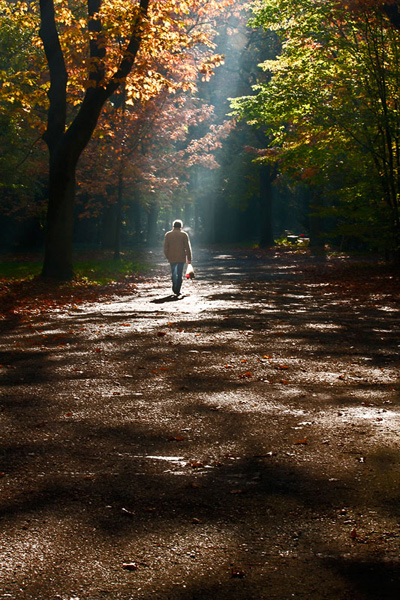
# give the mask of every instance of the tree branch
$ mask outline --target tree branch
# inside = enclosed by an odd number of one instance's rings
[[[125,79],[131,70],[140,47],[142,36],[142,31],[141,31],[143,20],[147,17],[150,0],[140,0],[139,14],[133,24],[132,33],[127,47],[125,51],[119,67],[112,77],[106,89],[107,97],[110,97],[120,85],[121,81]]]
[[[48,63],[50,76],[50,88],[48,94],[50,105],[49,104],[47,127],[46,131],[43,135],[43,139],[47,143],[50,153],[58,141],[65,131],[67,106],[66,95],[66,89],[68,77],[63,54],[56,26],[55,17],[54,4],[53,0],[40,0],[40,7],[41,25],[39,33],[43,43],[46,57]]]
[[[96,126],[102,109],[106,101],[117,89],[125,79],[131,70],[140,47],[142,36],[142,24],[148,13],[150,0],[141,0],[138,15],[132,26],[132,34],[122,58],[119,66],[105,87],[100,84],[100,80],[101,74],[96,75],[96,79],[99,83],[96,87],[90,86],[86,91],[85,96],[78,113],[68,130],[66,135],[67,139],[75,139],[74,147],[75,159],[77,160],[80,154],[86,146],[89,141]],[[102,0],[88,0],[88,7],[90,3],[92,10],[95,10],[95,5],[100,6]],[[94,53],[99,52],[95,45],[91,48]]]

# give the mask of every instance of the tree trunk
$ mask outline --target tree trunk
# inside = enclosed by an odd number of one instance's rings
[[[309,247],[317,251],[324,249],[326,240],[326,233],[323,221],[319,214],[319,212],[323,205],[322,193],[318,190],[313,190],[312,196],[310,200],[309,226],[310,242]]]
[[[102,250],[114,250],[115,245],[116,229],[116,204],[109,204],[103,211],[101,225],[101,246]]]
[[[122,173],[120,173],[118,180],[118,195],[116,209],[115,239],[114,240],[114,255],[113,257],[116,261],[120,259],[121,233],[122,210],[123,194],[124,182]]]
[[[134,242],[139,243],[142,241],[142,227],[141,206],[139,201],[135,196],[131,202],[129,211],[131,224],[131,228],[133,232]]]
[[[45,254],[42,275],[46,277],[51,277],[63,280],[67,280],[73,278],[72,253],[72,245],[74,214],[75,190],[75,166],[61,162],[57,164],[51,163],[49,169],[49,183],[46,238],[45,245]]]
[[[108,81],[104,86],[106,49],[104,43],[101,20],[97,17],[103,0],[88,0],[88,28],[91,35],[89,45],[91,62],[88,77],[89,84],[77,115],[66,130],[68,76],[58,32],[54,0],[40,0],[40,14],[41,18],[40,35],[43,43],[50,74],[49,103],[47,126],[43,138],[49,149],[49,190],[47,232],[44,263],[42,272],[44,276],[65,280],[73,277],[72,260],[73,221],[75,194],[75,173],[79,158],[90,140],[95,129],[104,104],[125,80],[132,68],[141,44],[142,29],[141,21],[147,14],[150,0],[140,0],[140,9],[138,17],[132,28],[132,33],[118,66]]]
[[[149,209],[148,213],[147,236],[147,245],[151,246],[155,246],[157,242],[157,220],[159,212],[159,207],[156,202],[152,202]]]
[[[261,224],[260,242],[259,243],[260,247],[270,247],[274,245],[273,227],[272,208],[272,183],[273,179],[272,168],[270,165],[262,165],[260,172],[260,190],[261,212],[260,218]]]

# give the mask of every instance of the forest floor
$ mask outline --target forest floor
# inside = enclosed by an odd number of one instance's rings
[[[400,518],[399,277],[386,266],[339,257],[329,259],[291,251],[216,250],[196,252],[197,279],[184,282],[182,298],[171,300],[168,266],[156,252],[152,255],[155,266],[147,277],[97,298],[58,303],[20,302],[3,316],[0,346],[0,599],[29,600],[391,600],[400,598]]]

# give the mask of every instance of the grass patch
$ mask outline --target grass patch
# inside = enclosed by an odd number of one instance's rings
[[[23,261],[19,261],[16,260],[12,261],[8,261],[0,262],[0,279],[20,280],[21,279],[31,279],[40,274],[42,266],[42,262]]]
[[[139,274],[143,274],[149,271],[154,265],[144,260],[138,255],[130,255],[121,258],[120,260],[116,261],[111,258],[102,256],[98,257],[88,257],[81,261],[78,256],[74,263],[75,281],[80,281],[96,285],[106,285],[115,281],[119,282]],[[29,260],[29,258],[22,258],[20,259],[8,260],[0,261],[0,279],[11,280],[30,280],[40,275],[42,267],[42,260]]]
[[[83,280],[101,285],[105,285],[113,281],[121,281],[135,275],[145,273],[152,265],[148,263],[130,259],[123,258],[118,261],[111,259],[101,259],[85,261],[80,261],[76,262],[74,268],[76,279]]]

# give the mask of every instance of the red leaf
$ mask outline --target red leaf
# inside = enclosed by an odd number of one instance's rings
[[[297,440],[295,441],[295,445],[307,445],[308,443],[308,442],[307,438],[303,438],[305,439]]]

